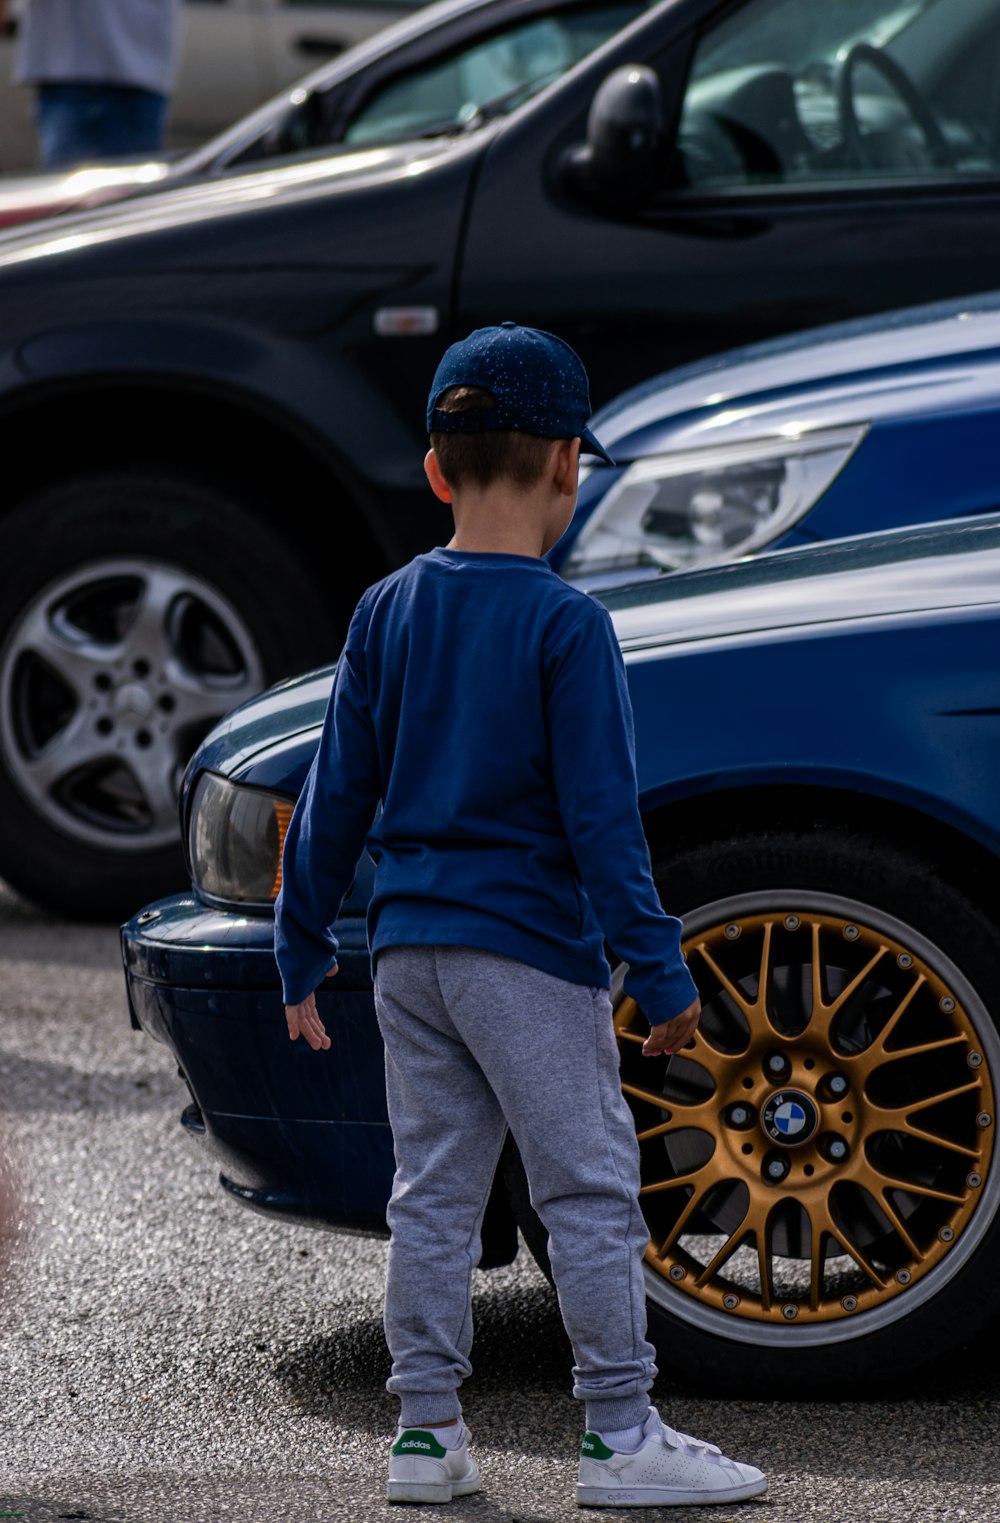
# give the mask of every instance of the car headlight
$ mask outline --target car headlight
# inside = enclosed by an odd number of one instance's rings
[[[775,540],[814,505],[841,470],[868,430],[867,424],[651,457],[634,462],[617,480],[584,523],[560,574],[567,578],[603,571],[647,568],[673,570],[741,557]]]
[[[260,789],[234,783],[216,774],[204,772],[195,785],[189,814],[188,837],[189,862],[195,888],[214,899],[243,903],[273,903],[281,886],[281,853],[295,800]]]

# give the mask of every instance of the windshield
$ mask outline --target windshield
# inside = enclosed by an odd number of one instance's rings
[[[646,8],[642,0],[620,0],[616,2],[533,18],[473,42],[444,58],[439,58],[390,81],[377,89],[357,112],[344,133],[344,142],[358,145],[458,132],[510,111],[594,50]]]
[[[882,49],[917,17],[934,6],[938,0],[902,0],[896,5],[876,6],[869,0],[841,0],[836,4],[811,4],[798,0],[771,0],[771,4],[756,4],[752,9],[755,24],[749,29],[744,13],[738,13],[715,29],[710,44],[701,51],[694,76],[763,63],[779,63],[797,75],[819,59],[831,60],[841,51],[861,41]]]

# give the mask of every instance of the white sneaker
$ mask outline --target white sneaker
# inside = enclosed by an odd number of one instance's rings
[[[391,1447],[386,1495],[390,1502],[442,1503],[480,1490],[481,1479],[477,1465],[468,1452],[469,1430],[463,1426],[462,1441],[454,1449],[442,1445],[431,1430],[412,1428],[401,1431]]]
[[[579,1506],[663,1506],[737,1502],[763,1494],[769,1484],[761,1471],[750,1465],[736,1462],[723,1455],[719,1448],[664,1426],[655,1408],[651,1408],[643,1428],[643,1442],[635,1453],[616,1453],[594,1432],[585,1433],[581,1449],[576,1500]]]

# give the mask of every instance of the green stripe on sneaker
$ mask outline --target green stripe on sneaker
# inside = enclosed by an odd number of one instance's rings
[[[423,1430],[405,1430],[392,1446],[391,1453],[397,1456],[414,1456],[439,1459],[446,1457],[447,1450],[430,1432]]]
[[[593,1459],[606,1460],[612,1458],[615,1452],[604,1443],[598,1434],[589,1430],[584,1436],[581,1445],[581,1456]]]

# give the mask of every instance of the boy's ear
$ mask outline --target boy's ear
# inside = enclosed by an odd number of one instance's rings
[[[452,500],[452,491],[441,470],[435,451],[431,447],[425,456],[424,465],[425,473],[432,489],[440,501],[450,504]]]
[[[564,495],[570,496],[578,490],[578,480],[581,439],[577,437],[570,440],[561,440],[556,454],[555,482],[560,492]]]

